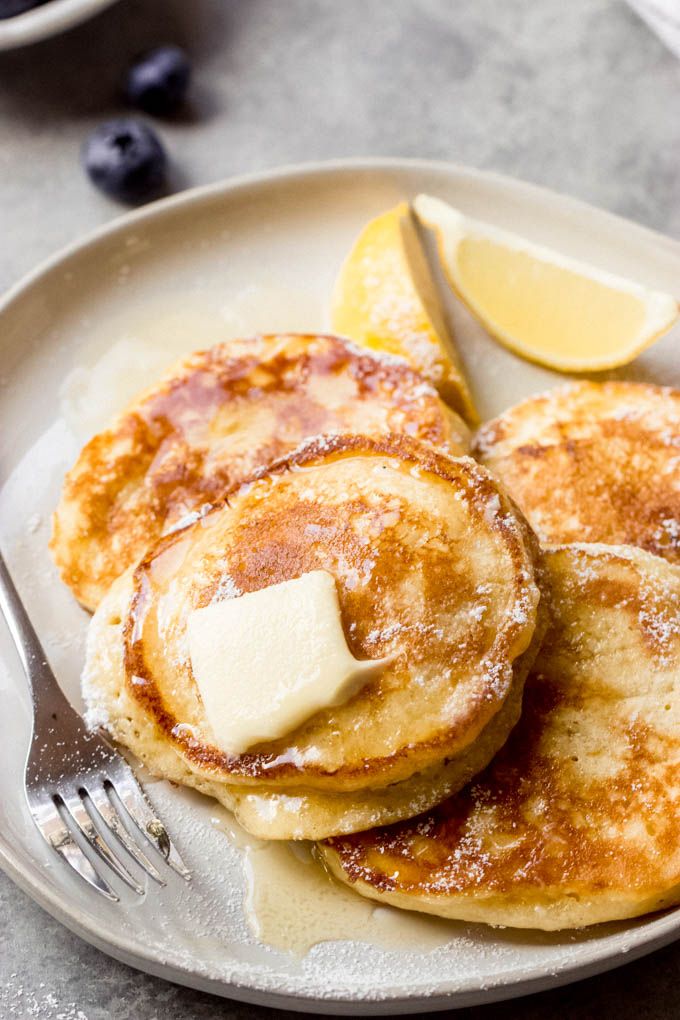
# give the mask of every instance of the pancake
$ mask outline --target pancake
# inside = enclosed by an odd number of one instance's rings
[[[438,399],[436,391],[402,360],[369,353],[333,336],[283,334],[228,342],[194,354],[172,367],[159,383],[142,393],[109,427],[87,443],[65,480],[61,501],[54,516],[50,548],[63,579],[84,607],[94,609],[117,576],[137,561],[163,532],[202,504],[218,501],[227,489],[259,467],[293,450],[307,436],[337,431],[404,432],[455,454],[467,452],[469,431],[461,419]]]
[[[475,440],[475,455],[504,482],[542,541],[550,543],[595,542],[636,545],[680,565],[680,390],[626,382],[577,382],[524,401],[481,428]]]
[[[440,802],[463,786],[486,766],[520,717],[522,692],[528,670],[535,657],[544,627],[539,626],[528,650],[517,660],[512,687],[505,702],[468,751],[449,762],[435,766],[401,782],[379,789],[327,794],[321,791],[295,788],[280,792],[262,786],[255,790],[212,780],[192,769],[168,741],[141,706],[119,682],[123,669],[123,640],[111,641],[111,625],[105,614],[98,612],[92,620],[88,642],[88,661],[95,665],[85,672],[83,685],[89,708],[87,716],[91,728],[105,727],[118,743],[125,745],[154,775],[195,789],[214,798],[234,813],[239,822],[253,835],[262,839],[291,840],[319,840],[327,836],[359,831],[417,815]],[[109,609],[113,609],[114,595],[122,610],[125,605],[124,586],[118,582],[108,597]]]
[[[104,614],[96,613],[91,624],[88,659],[96,667],[85,672],[83,685],[89,709],[87,716],[90,727],[104,726],[117,742],[126,746],[155,776],[194,788],[218,801],[233,812],[245,829],[261,839],[316,840],[330,835],[359,831],[417,815],[438,803],[463,786],[486,765],[507,737],[520,716],[522,691],[529,666],[535,656],[538,643],[535,639],[515,665],[515,679],[506,701],[469,750],[453,760],[381,789],[336,793],[294,788],[281,792],[264,787],[244,788],[211,779],[195,771],[166,739],[142,707],[130,694],[127,685],[118,685],[124,666],[122,660],[123,642],[110,640],[111,625]],[[124,586],[118,581],[106,599],[112,610],[114,594],[122,594]]]
[[[156,773],[197,786],[224,787],[223,803],[234,804],[233,786],[246,827],[255,828],[262,802],[243,795],[263,795],[273,817],[263,826],[280,839],[292,825],[287,807],[274,811],[274,794],[310,797],[308,817],[302,811],[296,836],[307,839],[328,821],[331,832],[371,823],[388,809],[404,818],[432,795],[440,799],[488,762],[513,725],[539,619],[538,550],[526,523],[489,474],[469,458],[451,458],[404,436],[338,436],[313,440],[230,493],[224,505],[161,539],[139,566],[118,579],[92,619],[83,684],[91,721],[106,725],[117,740],[135,750]],[[360,659],[392,656],[392,663],[345,704],[320,711],[289,735],[229,757],[216,746],[192,675],[186,647],[186,620],[192,609],[287,580],[319,568],[335,576],[346,640],[353,655]],[[169,772],[167,757],[179,758],[184,780]],[[323,797],[350,793],[331,810]],[[389,787],[390,796],[366,796]]]
[[[318,790],[310,791],[302,788],[279,793],[274,790],[260,789],[256,792],[232,786],[229,791],[229,804],[218,792],[215,796],[233,810],[240,823],[254,835],[264,839],[321,839],[330,834],[336,835],[360,831],[414,816],[434,806],[461,788],[485,767],[505,741],[520,717],[523,688],[529,668],[535,658],[544,628],[541,613],[541,623],[529,648],[517,661],[514,670],[514,679],[506,701],[468,750],[451,760],[419,773],[409,779],[378,789],[326,794]]]
[[[432,811],[409,822],[331,841],[321,847],[324,858],[333,873],[361,893],[385,903],[467,921],[552,930],[632,917],[680,903],[680,568],[636,548],[585,544],[554,548],[545,555],[553,618],[525,688],[522,719],[488,769],[464,790]]]

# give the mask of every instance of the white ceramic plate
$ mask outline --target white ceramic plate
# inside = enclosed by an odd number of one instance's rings
[[[113,4],[117,0],[49,0],[49,2],[11,18],[0,20],[0,51],[14,49],[58,34],[84,21]]]
[[[86,617],[57,578],[46,551],[50,517],[63,474],[84,438],[176,354],[246,330],[322,327],[332,281],[353,237],[370,216],[424,189],[473,214],[661,289],[672,290],[680,279],[680,244],[582,204],[512,180],[451,165],[414,161],[372,160],[283,170],[186,193],[127,216],[53,259],[14,289],[0,306],[1,421],[0,541],[62,684],[76,705]],[[449,944],[429,953],[400,953],[353,943],[318,944],[303,960],[259,945],[244,924],[244,881],[241,851],[210,823],[212,804],[198,796],[155,782],[150,792],[193,871],[195,880],[115,907],[90,894],[42,844],[25,807],[21,776],[29,731],[29,703],[21,671],[3,627],[0,633],[0,854],[3,867],[41,905],[86,940],[129,964],[176,981],[242,1000],[314,1012],[392,1014],[470,1005],[542,989],[610,968],[671,941],[680,934],[680,910],[633,922],[566,934],[523,933],[451,923]],[[520,360],[491,341],[451,300],[450,309],[483,415],[491,415],[524,396],[564,379]],[[641,357],[628,372],[631,377],[680,385],[678,330]]]

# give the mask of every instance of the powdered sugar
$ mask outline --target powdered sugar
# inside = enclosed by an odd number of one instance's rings
[[[27,989],[16,972],[10,974],[8,983],[0,991],[0,1004],[3,1020],[75,1020],[89,1020],[88,1016],[74,1001],[65,1001],[46,989],[45,982],[40,982],[36,991]]]
[[[381,643],[390,641],[393,637],[404,633],[405,625],[399,622],[395,622],[385,627],[372,629],[366,636],[366,642],[372,644],[380,642]]]
[[[678,661],[680,654],[680,586],[671,586],[660,579],[655,585],[646,584],[641,587],[640,594],[642,605],[638,614],[638,623],[641,629],[653,643],[660,666],[667,666]]]
[[[224,600],[235,598],[243,594],[242,590],[236,585],[233,579],[230,575],[226,574],[222,576],[213,596],[213,602],[218,602]]]
[[[670,545],[680,545],[680,520],[673,518],[663,518],[660,522],[654,536],[657,542],[661,545],[669,544]]]

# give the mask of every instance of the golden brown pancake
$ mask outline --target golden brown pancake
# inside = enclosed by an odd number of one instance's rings
[[[523,688],[528,671],[535,658],[543,630],[544,615],[542,611],[531,645],[515,663],[513,683],[504,704],[470,747],[458,756],[399,782],[375,789],[326,793],[318,790],[290,789],[281,792],[263,787],[256,790],[236,786],[209,791],[233,811],[242,825],[254,835],[264,839],[321,839],[330,834],[336,835],[364,830],[414,816],[434,806],[461,788],[483,769],[506,739],[520,717]]]
[[[493,733],[474,769],[481,768],[502,743],[516,717],[516,706],[507,708],[503,725],[487,730],[522,685],[538,621],[537,548],[525,522],[490,475],[469,458],[451,458],[405,436],[338,436],[315,440],[230,493],[225,505],[160,540],[136,569],[131,569],[115,583],[93,619],[84,679],[85,698],[96,719],[104,712],[107,726],[124,743],[147,740],[146,761],[154,768],[154,747],[172,751],[194,778],[187,782],[218,784],[255,793],[367,793],[414,779],[414,787],[400,800],[408,814],[420,772],[435,771],[440,796],[469,778],[469,755],[477,740]],[[343,626],[350,651],[357,659],[392,657],[390,664],[347,703],[320,711],[289,735],[230,757],[216,746],[191,671],[186,645],[186,621],[191,610],[321,569],[336,579]],[[125,699],[138,707],[133,720]],[[445,785],[438,769],[448,767]]]
[[[577,382],[524,401],[482,427],[475,440],[475,455],[504,482],[542,541],[551,543],[594,542],[635,545],[680,564],[680,390],[626,382]]]
[[[374,355],[333,336],[284,334],[230,342],[193,354],[170,369],[160,382],[140,395],[107,430],[96,435],[85,447],[66,478],[59,506],[54,516],[51,549],[62,576],[84,607],[94,609],[116,577],[136,562],[163,532],[200,505],[218,501],[227,489],[259,467],[293,450],[305,437],[334,431],[403,432],[455,454],[468,451],[468,430],[460,418],[445,407],[420,375],[398,359]]]
[[[638,549],[594,544],[566,546],[547,552],[546,565],[553,619],[526,685],[521,721],[489,767],[470,786],[431,811],[409,822],[331,841],[321,849],[332,872],[365,895],[393,905],[459,919],[528,928],[561,929],[635,916],[680,902],[680,568]]]
[[[328,793],[317,789],[287,788],[283,791],[261,785],[256,788],[232,785],[208,778],[191,768],[173,747],[120,680],[124,676],[123,643],[112,639],[113,626],[100,610],[92,620],[88,640],[88,669],[82,678],[89,707],[88,718],[92,727],[103,725],[116,740],[131,750],[153,774],[179,784],[190,786],[217,800],[234,813],[243,826],[255,836],[265,839],[317,840],[330,835],[357,831],[411,817],[435,805],[463,786],[487,764],[519,718],[522,692],[528,669],[535,657],[543,627],[543,615],[530,646],[515,663],[513,684],[504,704],[468,750],[451,760],[418,773],[408,779],[377,789]],[[124,610],[125,603],[120,579],[105,598],[107,608],[115,611],[114,596]]]

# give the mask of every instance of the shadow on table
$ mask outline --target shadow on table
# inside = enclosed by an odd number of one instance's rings
[[[57,121],[96,113],[104,118],[126,112],[121,96],[121,80],[130,61],[146,49],[165,42],[176,43],[186,48],[194,61],[196,73],[191,102],[175,119],[185,123],[209,118],[213,111],[210,94],[200,75],[201,61],[220,49],[228,62],[231,49],[238,45],[239,25],[244,19],[262,16],[261,0],[249,0],[245,4],[235,0],[123,0],[71,31],[28,47],[0,54],[0,108],[10,115],[20,116],[23,122]]]

